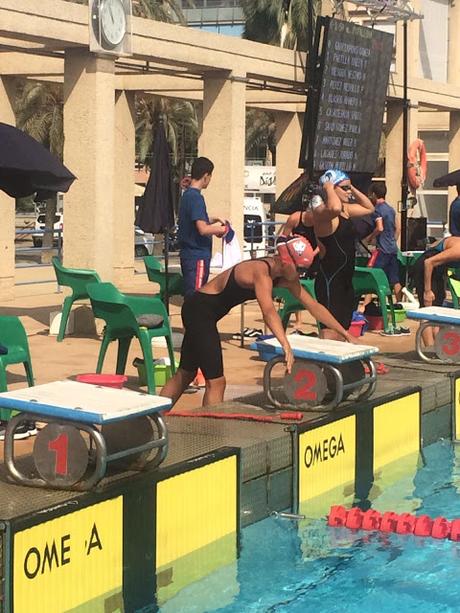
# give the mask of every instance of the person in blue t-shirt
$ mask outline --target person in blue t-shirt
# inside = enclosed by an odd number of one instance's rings
[[[218,218],[209,218],[201,190],[206,189],[211,181],[214,165],[210,160],[204,157],[199,157],[193,162],[191,170],[191,184],[184,192],[180,202],[178,224],[178,236],[180,248],[180,258],[181,268],[184,279],[185,296],[189,295],[204,285],[208,280],[212,246],[212,236],[222,237],[227,229],[224,221]]]
[[[399,220],[396,216],[395,211],[385,200],[387,189],[385,184],[381,182],[371,184],[371,199],[374,203],[375,209],[372,216],[375,226],[370,238],[376,237],[376,245],[379,252],[374,267],[383,269],[387,276],[389,283],[393,288],[397,302],[402,301],[402,288],[399,277],[399,265],[397,257],[398,249],[397,242],[400,232],[400,227]]]
[[[451,204],[449,214],[449,231],[452,236],[460,237],[460,185],[456,185],[457,192],[457,196]]]

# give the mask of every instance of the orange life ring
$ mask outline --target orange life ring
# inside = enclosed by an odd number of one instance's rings
[[[410,145],[408,149],[408,165],[407,174],[408,182],[413,191],[423,186],[427,172],[427,159],[424,141],[420,139],[415,139]]]

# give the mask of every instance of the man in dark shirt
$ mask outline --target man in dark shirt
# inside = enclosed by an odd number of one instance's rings
[[[457,196],[451,204],[449,214],[449,231],[452,236],[460,237],[460,185],[456,185],[457,192]]]
[[[371,236],[376,236],[376,245],[379,252],[374,267],[383,269],[387,276],[389,283],[393,288],[397,302],[400,302],[402,298],[402,288],[399,277],[399,266],[397,256],[398,251],[397,240],[399,236],[400,230],[399,224],[394,209],[385,200],[387,190],[385,183],[373,183],[371,186],[371,198],[374,202],[375,210],[372,215],[375,225],[375,229]]]
[[[189,295],[201,287],[207,282],[209,275],[209,270],[212,248],[212,236],[222,237],[226,231],[225,222],[218,218],[209,219],[205,203],[201,190],[206,189],[211,180],[214,166],[210,160],[204,157],[199,157],[192,163],[190,187],[184,191],[180,203],[178,225],[178,237],[180,245],[180,256],[181,268],[184,279],[185,295]]]

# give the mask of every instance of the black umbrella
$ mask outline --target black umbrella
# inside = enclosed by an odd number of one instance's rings
[[[166,137],[163,121],[160,121],[157,127],[153,144],[151,170],[142,201],[138,209],[135,222],[143,231],[155,234],[164,232],[165,242],[165,300],[167,309],[169,309],[168,277],[169,231],[174,224],[172,181],[170,158],[170,149]]]
[[[460,185],[460,170],[457,170],[437,178],[434,180],[433,185],[435,187],[446,187],[451,186]]]
[[[6,192],[10,197],[22,197],[31,195],[38,191],[43,193],[45,197],[50,194],[58,192],[67,192],[76,177],[47,149],[33,138],[15,127],[0,122],[0,189]]]

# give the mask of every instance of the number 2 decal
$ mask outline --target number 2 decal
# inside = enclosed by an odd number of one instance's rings
[[[316,374],[308,370],[301,370],[296,373],[293,380],[297,383],[303,383],[303,385],[299,385],[296,389],[294,393],[294,398],[297,400],[317,400],[317,392],[311,389],[317,382],[317,378]]]
[[[62,433],[55,439],[48,442],[48,450],[55,453],[55,474],[58,475],[64,475],[64,476],[68,474],[68,438],[67,434]]]

